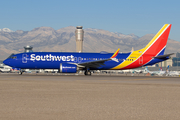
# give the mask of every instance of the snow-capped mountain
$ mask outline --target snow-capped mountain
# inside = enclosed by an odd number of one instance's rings
[[[4,32],[15,32],[13,31],[8,28],[2,28],[4,29],[0,29],[0,33],[1,31]]]

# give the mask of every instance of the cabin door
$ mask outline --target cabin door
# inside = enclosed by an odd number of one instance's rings
[[[143,57],[142,55],[139,59],[139,64],[142,65],[143,65]]]

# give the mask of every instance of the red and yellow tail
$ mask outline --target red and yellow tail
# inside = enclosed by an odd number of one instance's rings
[[[171,27],[171,24],[165,24],[160,30],[148,44],[142,49],[134,51],[128,56],[124,62],[113,68],[111,69],[129,69],[139,67],[146,64],[152,60],[152,59],[158,55],[163,55],[164,53],[167,42]]]
[[[165,49],[167,42],[171,27],[171,24],[165,24],[160,30],[148,44],[144,49],[141,50],[145,53],[143,54],[150,54],[154,56],[158,55],[161,51]]]

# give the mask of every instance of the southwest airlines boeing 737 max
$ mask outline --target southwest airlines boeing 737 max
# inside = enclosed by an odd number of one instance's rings
[[[87,53],[65,52],[38,52],[24,53],[14,54],[10,56],[10,57],[3,61],[3,63],[12,67],[24,69],[59,69],[59,72],[64,73],[75,73],[79,70],[85,70],[84,74],[87,75],[91,75],[91,70],[120,70],[136,68],[138,67],[150,65],[167,60],[172,54],[168,54],[164,55],[164,53],[166,46],[171,27],[171,24],[165,24],[149,43],[148,42],[147,46],[142,49],[134,51],[127,53],[119,53],[119,48],[114,54],[112,53]],[[20,71],[21,75],[23,71]]]

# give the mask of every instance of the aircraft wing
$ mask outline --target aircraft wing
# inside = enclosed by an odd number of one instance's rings
[[[118,54],[120,49],[118,49],[110,58],[101,60],[87,62],[81,63],[79,63],[75,64],[79,67],[84,67],[91,68],[89,67],[94,68],[96,68],[102,66],[100,65],[105,65],[104,62],[107,61],[112,60],[118,62],[118,59],[117,61],[116,57]]]
[[[96,68],[102,66],[100,65],[105,65],[104,62],[106,61],[113,60],[111,58],[102,60],[87,62],[83,63],[79,63],[78,66],[81,65],[79,66],[89,67]]]

